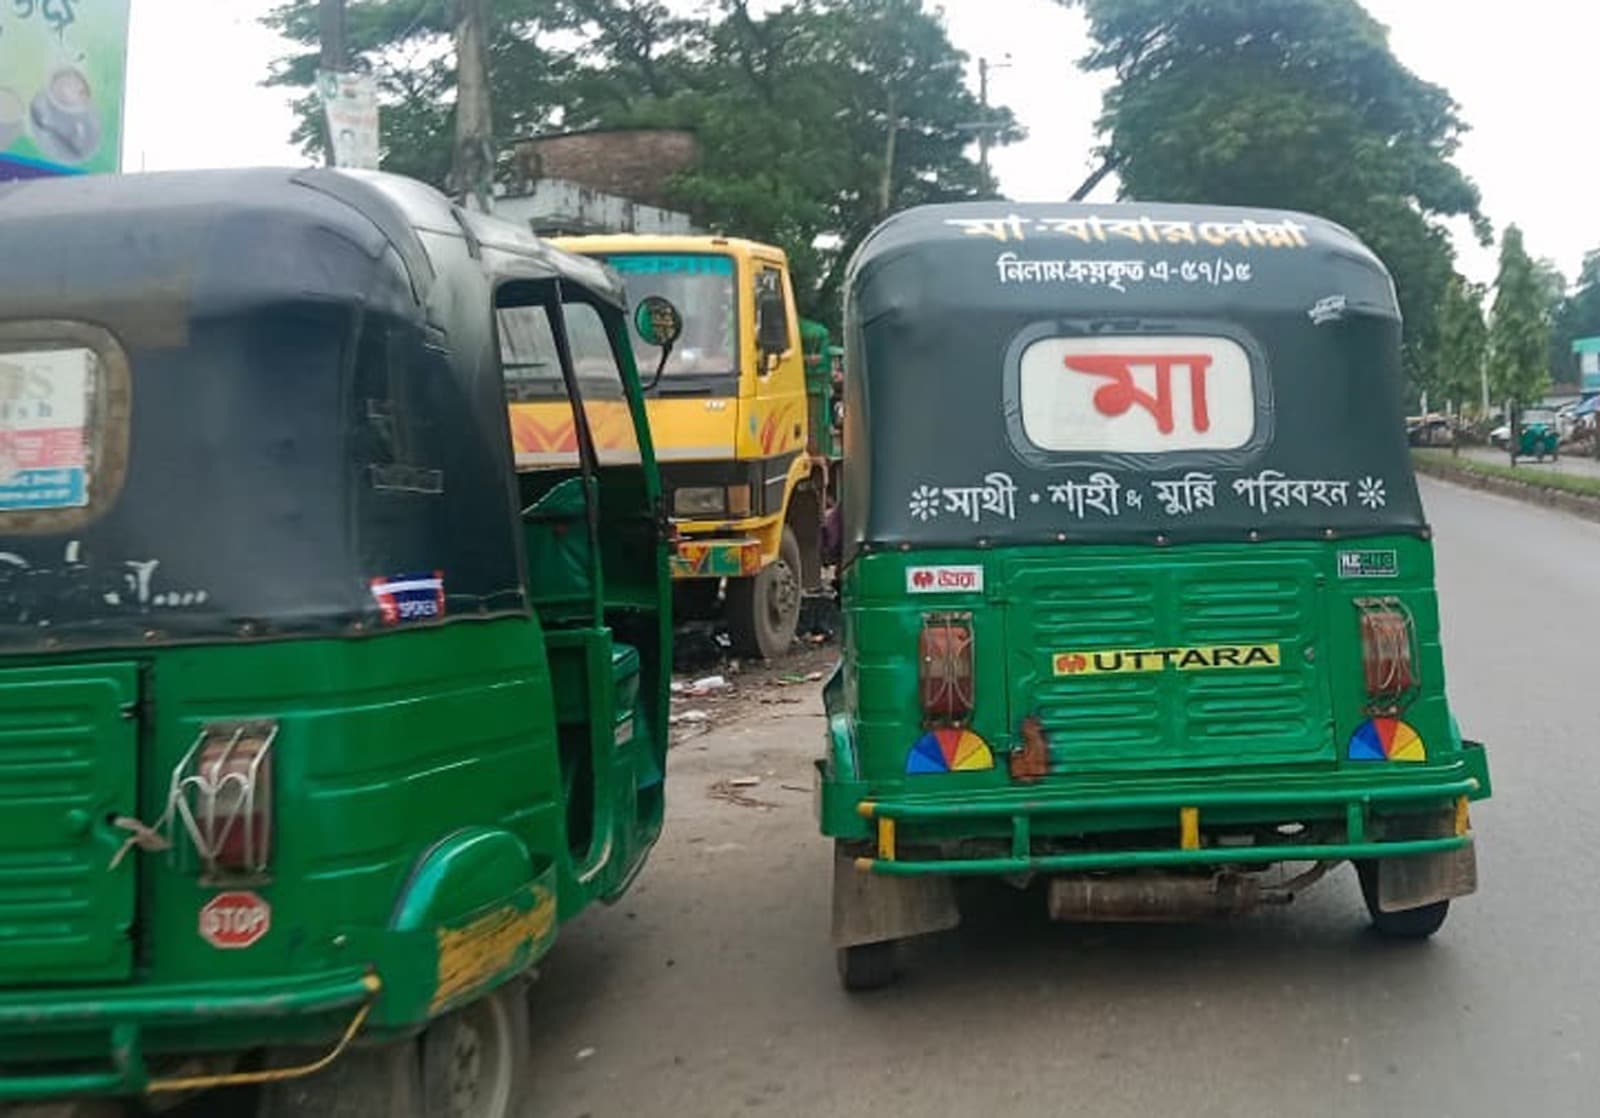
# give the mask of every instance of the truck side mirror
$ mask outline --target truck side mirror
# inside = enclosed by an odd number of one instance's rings
[[[648,384],[642,387],[646,392],[654,389],[661,378],[676,341],[682,336],[683,322],[681,314],[673,303],[663,297],[651,295],[641,300],[636,307],[633,318],[634,327],[640,338],[648,344],[660,348],[661,354],[655,373]]]
[[[789,350],[790,344],[787,310],[781,287],[775,283],[763,284],[758,288],[756,304],[757,320],[757,345],[760,352],[762,373],[766,373],[771,360]]]

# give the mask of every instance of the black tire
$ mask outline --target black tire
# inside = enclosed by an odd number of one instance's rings
[[[373,1047],[355,1048],[342,1054],[331,1066],[309,1077],[262,1085],[257,1111],[260,1118],[363,1118],[379,1114],[394,1118],[420,1118],[424,1116],[417,1046],[414,1040],[409,1039]],[[320,1052],[273,1052],[267,1066],[292,1066],[316,1059]]]
[[[425,1118],[514,1118],[529,1090],[531,1049],[526,985],[515,979],[474,1002],[431,1023],[421,1039],[421,1075]]]
[[[1386,938],[1405,940],[1417,940],[1429,938],[1441,928],[1449,912],[1450,902],[1446,899],[1416,908],[1386,912],[1379,909],[1378,864],[1371,860],[1355,863],[1363,898],[1374,930]]]
[[[726,615],[734,651],[740,655],[774,659],[787,652],[795,637],[800,612],[802,563],[799,543],[792,529],[785,525],[778,558],[754,577],[728,580],[725,599]]]
[[[836,949],[836,963],[840,982],[844,989],[851,992],[863,992],[882,988],[894,982],[897,972],[897,940],[888,940]]]

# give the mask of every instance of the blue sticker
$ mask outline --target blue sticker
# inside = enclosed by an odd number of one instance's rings
[[[442,570],[428,573],[405,575],[371,579],[370,585],[371,592],[379,607],[383,623],[391,626],[410,622],[436,620],[442,618],[445,612],[444,580]]]

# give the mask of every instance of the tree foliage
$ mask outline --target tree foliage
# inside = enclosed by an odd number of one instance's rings
[[[1490,384],[1495,397],[1520,408],[1536,403],[1549,388],[1548,361],[1550,331],[1548,282],[1525,250],[1520,229],[1511,224],[1502,237],[1490,326]]]
[[[674,202],[710,229],[779,244],[790,254],[803,311],[831,318],[847,255],[886,212],[924,202],[992,195],[995,187],[966,154],[983,111],[963,81],[966,57],[951,44],[938,14],[923,0],[792,0],[757,12],[747,0],[722,0],[693,17],[659,0],[495,0],[489,46],[496,143],[547,130],[615,126],[691,128],[698,136],[702,159],[673,183]],[[349,39],[358,61],[376,72],[383,95],[383,166],[443,186],[450,161],[454,75],[448,36],[452,0],[349,0]],[[268,81],[293,88],[308,88],[317,65],[316,0],[285,0],[268,22],[306,50],[278,63]],[[296,138],[314,155],[325,143],[312,99],[305,98]],[[988,113],[997,144],[1020,137],[1008,110]]]
[[[1572,347],[1573,341],[1579,338],[1600,336],[1600,248],[1586,253],[1575,287],[1559,301],[1553,314],[1551,350],[1551,368],[1562,375],[1558,379],[1565,381],[1576,376]]]
[[[1475,410],[1481,400],[1483,377],[1488,351],[1488,333],[1483,313],[1483,290],[1458,275],[1453,275],[1446,285],[1445,294],[1438,311],[1439,344],[1435,356],[1434,374],[1431,378],[1433,389],[1460,410]]]
[[[1465,215],[1485,237],[1477,189],[1452,162],[1464,124],[1449,93],[1411,73],[1390,51],[1386,30],[1354,0],[1059,0],[1086,13],[1095,45],[1079,65],[1114,75],[1100,121],[1104,157],[1116,165],[1124,195],[1135,198],[1293,208],[1319,214],[1349,227],[1382,257],[1394,276],[1405,320],[1407,367],[1418,382],[1425,380],[1438,339],[1437,314],[1453,272],[1453,254],[1442,218]]]

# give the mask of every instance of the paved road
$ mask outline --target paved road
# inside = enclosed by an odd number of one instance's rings
[[[1600,633],[1600,526],[1438,483],[1424,491],[1437,530],[1451,692],[1464,728],[1489,743],[1498,797],[1475,812],[1483,893],[1459,905],[1435,942],[1395,947],[1370,937],[1353,878],[1346,870],[1292,907],[1225,926],[1122,930],[1050,925],[1036,909],[1004,906],[916,949],[899,987],[855,1000],[838,991],[826,939],[828,851],[815,832],[808,793],[807,767],[822,728],[814,697],[682,745],[673,757],[671,827],[645,876],[623,905],[586,916],[555,950],[534,993],[537,1096],[529,1100],[529,1118],[972,1115],[1477,1116],[1594,1114],[1600,1101],[1600,747],[1597,637]],[[751,795],[778,805],[767,810],[708,796],[714,780],[762,774]]]

